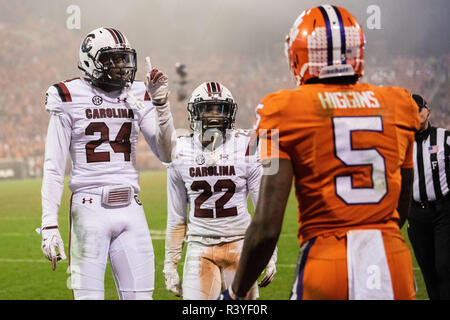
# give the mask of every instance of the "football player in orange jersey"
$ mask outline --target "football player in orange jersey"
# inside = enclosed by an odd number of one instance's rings
[[[256,123],[261,145],[277,145],[261,154],[262,159],[278,168],[277,173],[264,175],[261,184],[260,195],[252,222],[248,229],[240,262],[233,284],[221,297],[228,300],[243,297],[267,264],[278,240],[293,178],[298,202],[300,227],[298,233],[301,251],[290,299],[415,299],[415,294],[411,255],[400,230],[408,214],[413,177],[413,153],[414,133],[420,124],[417,108],[407,90],[395,87],[379,87],[357,82],[363,74],[364,61],[363,57],[365,38],[361,27],[357,21],[345,8],[325,5],[306,10],[298,17],[286,38],[286,54],[292,71],[299,87],[294,90],[282,90],[265,97],[257,108]]]

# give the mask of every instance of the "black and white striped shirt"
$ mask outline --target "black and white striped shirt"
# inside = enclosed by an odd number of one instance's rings
[[[438,128],[430,126],[424,131],[416,134],[414,148],[414,174],[413,197],[414,201],[421,202],[428,202],[438,200],[449,194],[450,186],[450,131],[442,128]]]

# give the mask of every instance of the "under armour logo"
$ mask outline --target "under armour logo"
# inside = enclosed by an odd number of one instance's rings
[[[86,204],[84,203],[89,202],[91,205],[93,200],[94,199],[90,198],[88,199],[84,198],[82,200],[82,204]]]
[[[119,97],[118,96],[117,101],[118,103],[122,102],[126,103],[127,102],[127,98],[126,97],[122,99]]]

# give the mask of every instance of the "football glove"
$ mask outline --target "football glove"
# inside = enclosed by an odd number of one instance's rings
[[[258,285],[260,287],[265,287],[271,283],[274,278],[274,276],[276,272],[277,249],[276,247],[274,251],[274,252],[268,264],[265,269],[265,275]]]
[[[168,79],[167,75],[157,69],[152,67],[151,62],[149,57],[146,57],[146,67],[147,71],[146,80],[146,85],[147,91],[152,99],[153,103],[156,107],[166,104],[170,91],[169,93]]]
[[[176,269],[176,266],[172,267],[169,267],[165,266],[163,271],[165,278],[165,285],[167,290],[173,294],[178,297],[182,297],[182,291],[181,284],[178,273]]]
[[[57,226],[52,227],[47,227],[39,230],[42,237],[42,241],[41,248],[45,256],[48,260],[52,262],[52,270],[55,271],[57,261],[63,260],[67,259],[64,250],[64,246],[63,241],[60,234]]]

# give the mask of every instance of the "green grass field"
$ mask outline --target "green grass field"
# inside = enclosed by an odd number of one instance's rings
[[[41,199],[40,194],[41,182],[40,178],[14,181],[0,181],[0,300],[62,300],[72,299],[72,291],[66,286],[69,278],[67,260],[58,263],[56,271],[51,271],[51,263],[45,259],[40,249],[41,237],[34,230],[41,225]],[[156,269],[154,299],[159,300],[177,299],[165,290],[162,270],[164,257],[164,237],[166,221],[166,171],[142,172],[140,179],[141,189],[140,198],[144,206],[152,236],[155,253],[155,263]],[[260,290],[260,298],[267,300],[283,300],[288,299],[293,279],[298,255],[296,201],[292,193],[288,205],[280,238],[278,244],[278,251],[277,272],[274,280],[269,286]],[[59,225],[67,253],[69,226],[68,217],[70,192],[66,185],[59,215]],[[105,299],[110,300],[118,299],[110,269],[109,264],[105,276]],[[417,299],[428,299],[421,273],[414,258],[414,272],[418,288]],[[181,276],[182,265],[178,265]],[[405,227],[403,233],[407,237]]]

